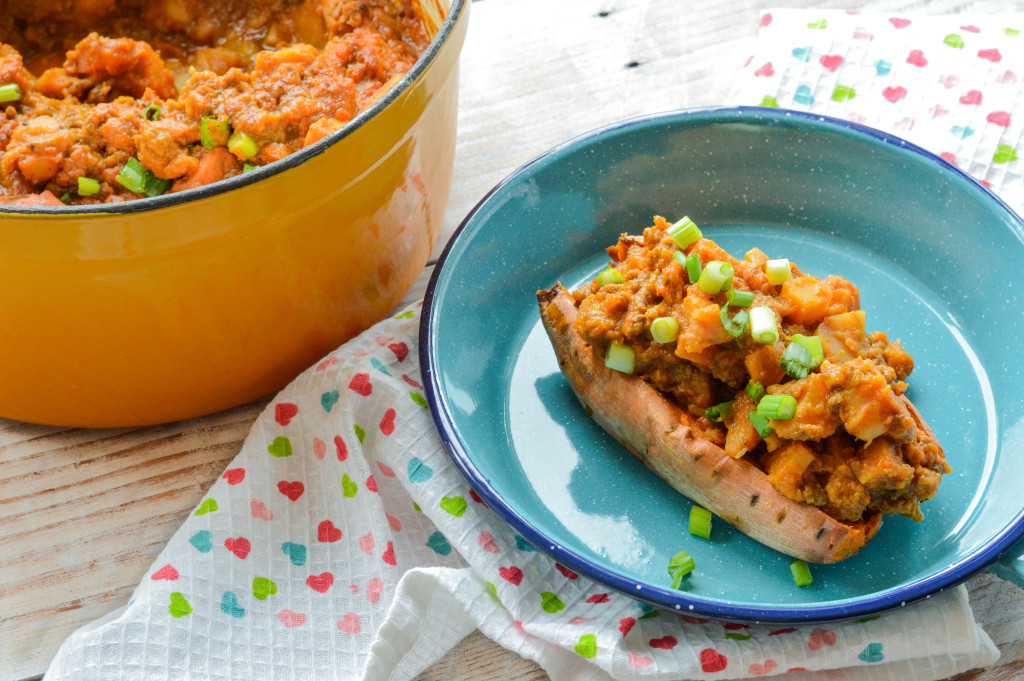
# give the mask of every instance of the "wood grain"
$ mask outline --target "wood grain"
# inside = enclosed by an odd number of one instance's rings
[[[162,547],[237,452],[250,427],[269,400],[265,399],[205,418],[146,428],[101,431],[57,429],[0,420],[0,681],[20,681],[41,675],[64,638],[78,627],[123,604]],[[462,59],[459,128],[453,188],[441,236],[431,257],[433,262],[468,211],[505,175],[546,149],[589,130],[624,118],[672,109],[716,105],[725,99],[736,71],[753,49],[761,3],[755,0],[684,3],[673,0],[477,0],[471,8],[470,29]],[[985,573],[968,583],[976,616],[1004,653],[998,668],[960,675],[956,681],[1003,681],[1024,676],[1024,592]],[[535,664],[517,657],[477,632],[419,677],[420,681],[511,679],[515,681],[540,681],[549,677]],[[999,12],[1024,10],[1024,3],[905,0],[783,0],[769,5],[938,13],[961,11]],[[421,298],[431,271],[428,266],[405,301]]]

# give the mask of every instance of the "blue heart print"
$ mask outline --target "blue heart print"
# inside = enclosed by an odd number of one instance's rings
[[[236,595],[232,591],[228,591],[223,594],[220,605],[221,611],[235,618],[242,618],[245,614],[245,608],[239,603]]]
[[[212,549],[212,542],[211,533],[207,530],[201,530],[189,538],[188,542],[201,553],[209,553]]]

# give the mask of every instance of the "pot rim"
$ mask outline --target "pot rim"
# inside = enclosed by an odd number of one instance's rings
[[[433,39],[411,68],[387,92],[340,129],[313,144],[279,160],[246,173],[198,187],[154,197],[145,197],[112,204],[53,206],[20,206],[0,205],[0,218],[7,215],[58,217],[88,215],[132,215],[208,198],[250,185],[298,166],[310,159],[325,153],[328,149],[354,133],[408,90],[434,62],[461,19],[470,0],[452,0],[444,19]]]

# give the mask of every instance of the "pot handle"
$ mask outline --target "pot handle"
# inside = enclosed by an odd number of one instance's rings
[[[1024,590],[1024,539],[1021,539],[1001,556],[989,569],[993,573],[1002,578],[1015,584]]]

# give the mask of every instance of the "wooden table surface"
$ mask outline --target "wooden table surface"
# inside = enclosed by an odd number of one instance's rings
[[[453,188],[443,231],[431,264],[468,210],[501,178],[542,151],[583,132],[623,118],[672,109],[714,105],[723,102],[740,67],[753,50],[760,10],[777,6],[852,9],[927,13],[1024,11],[1024,0],[1013,3],[927,0],[797,0],[764,4],[755,0],[682,1],[678,0],[476,0],[472,5],[468,39],[463,52],[458,144]],[[123,604],[164,544],[236,453],[267,399],[203,418],[153,427],[112,430],[59,429],[0,420],[0,681],[20,681],[41,676],[63,639],[76,628]],[[975,616],[1003,652],[998,667],[962,674],[958,681],[1024,678],[1024,591],[986,573],[968,581]],[[477,632],[418,678],[422,681],[549,678],[537,665],[507,652]],[[421,297],[430,274],[429,265],[405,300]]]

